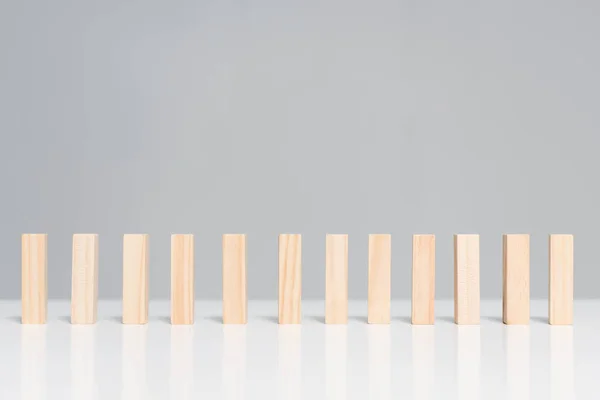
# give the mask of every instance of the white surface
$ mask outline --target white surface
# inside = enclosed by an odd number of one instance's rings
[[[559,399],[596,398],[600,367],[600,301],[578,301],[575,307],[574,327],[552,327],[546,324],[547,301],[533,301],[531,326],[506,326],[501,323],[501,301],[482,302],[482,325],[458,327],[451,322],[452,301],[436,301],[436,326],[410,326],[410,302],[393,302],[393,323],[389,326],[366,325],[366,301],[352,301],[349,308],[351,317],[347,326],[327,326],[323,324],[323,302],[305,302],[303,324],[299,326],[279,326],[276,322],[277,302],[250,302],[248,326],[224,326],[220,324],[221,303],[197,302],[195,326],[171,326],[168,322],[169,302],[152,302],[150,323],[145,326],[126,326],[119,323],[120,302],[100,302],[98,324],[91,326],[73,326],[68,323],[69,307],[68,302],[50,302],[49,322],[46,326],[20,325],[20,302],[0,302],[0,399],[211,399],[215,398],[236,399],[392,399],[405,398],[428,399]]]

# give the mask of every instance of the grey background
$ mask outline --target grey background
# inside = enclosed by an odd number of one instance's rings
[[[0,298],[20,298],[20,233],[45,232],[49,234],[49,297],[70,298],[71,234],[91,232],[100,234],[100,297],[120,299],[122,288],[122,233],[150,233],[151,298],[169,297],[169,234],[194,233],[196,238],[196,297],[219,298],[221,293],[221,233],[248,233],[248,292],[250,298],[277,298],[277,233],[303,233],[303,297],[324,298],[324,234],[348,232],[350,241],[349,292],[354,299],[367,297],[367,234],[385,232],[393,234],[393,298],[410,298],[411,234],[437,234],[437,298],[453,296],[452,233],[480,233],[482,297],[501,297],[501,233],[531,233],[531,293],[534,298],[547,296],[547,233],[575,234],[577,298],[598,297],[599,177],[600,3],[594,0],[574,2],[515,0],[501,2],[397,0],[85,1],[0,1]]]

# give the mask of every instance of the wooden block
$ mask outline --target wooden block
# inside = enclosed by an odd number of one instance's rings
[[[348,314],[348,235],[343,234],[334,235],[328,234],[326,237],[326,311],[325,320],[327,324],[347,324]]]
[[[391,316],[390,308],[391,296],[391,235],[387,234],[370,234],[369,238],[368,285],[368,323],[375,324],[389,324]]]
[[[529,283],[530,275],[530,240],[528,234],[509,234],[503,236],[503,322],[508,325],[513,324],[529,324],[530,312],[530,287]]]
[[[123,324],[146,324],[148,320],[148,309],[149,299],[148,295],[149,281],[149,235],[145,234],[124,234],[123,251]]]
[[[279,324],[297,324],[301,323],[301,291],[302,287],[301,258],[301,234],[281,234],[279,237],[279,300],[278,304],[279,312]]]
[[[97,234],[73,234],[72,259],[72,284],[71,307],[71,324],[94,324],[97,319],[98,275],[99,251],[99,239]]]
[[[247,290],[246,267],[246,235],[242,234],[225,234],[223,240],[223,324],[247,324]]]
[[[413,235],[413,254],[412,277],[412,324],[421,325],[434,324],[435,277],[435,235]]]
[[[573,322],[573,284],[574,264],[573,235],[558,235],[554,234],[549,236],[549,323],[553,325],[571,325]]]
[[[47,234],[22,234],[22,324],[45,324],[47,317]]]
[[[478,325],[480,322],[480,286],[479,243],[479,235],[474,234],[470,235],[454,235],[454,302],[455,324]]]
[[[171,324],[194,324],[194,236],[190,234],[173,234],[171,237]]]

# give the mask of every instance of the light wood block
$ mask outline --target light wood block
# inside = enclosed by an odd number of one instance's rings
[[[279,272],[278,276],[279,284],[279,300],[278,304],[279,312],[279,324],[297,324],[301,323],[301,292],[302,288],[301,245],[301,234],[281,234],[279,237]]]
[[[173,234],[171,237],[171,324],[194,324],[194,236],[190,234]]]
[[[553,325],[571,325],[573,322],[573,312],[574,258],[573,235],[560,235],[554,234],[549,236],[549,323]]]
[[[348,235],[342,234],[333,235],[329,233],[326,237],[326,299],[325,322],[328,324],[347,324],[348,314]]]
[[[97,316],[98,282],[99,250],[99,239],[97,234],[73,234],[72,257],[72,283],[71,306],[71,324],[96,324]]]
[[[413,235],[413,254],[412,277],[412,324],[419,325],[423,325],[434,324],[435,277],[435,235]]]
[[[246,235],[242,234],[225,234],[223,240],[223,324],[247,324],[247,290],[246,267]]]
[[[474,234],[470,235],[454,235],[454,303],[455,323],[461,325],[478,325],[480,322],[480,269],[479,246],[479,235]]]
[[[515,324],[529,324],[530,314],[530,239],[528,234],[508,234],[503,236],[503,322],[508,325]]]
[[[368,272],[368,323],[375,324],[389,324],[391,317],[390,305],[391,299],[391,235],[387,234],[370,234],[369,239]]]
[[[47,234],[22,234],[22,324],[45,324],[47,317]]]
[[[123,324],[146,324],[148,320],[148,311],[149,299],[148,295],[149,283],[149,235],[145,234],[124,234],[123,251]]]

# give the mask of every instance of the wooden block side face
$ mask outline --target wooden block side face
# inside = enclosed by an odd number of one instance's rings
[[[549,323],[553,325],[571,325],[573,322],[573,304],[574,248],[572,235],[550,235],[549,240]]]
[[[326,310],[325,320],[327,324],[346,324],[348,317],[348,235],[327,235],[326,240]]]
[[[413,255],[412,278],[412,324],[434,324],[435,277],[435,235],[413,235]]]
[[[530,275],[530,242],[529,235],[525,234],[510,234],[503,237],[503,322],[506,324],[529,324],[530,312],[530,287],[529,283]]]
[[[247,323],[246,265],[246,236],[242,234],[229,234],[223,236],[223,323],[228,324],[243,324]]]
[[[24,234],[22,237],[22,324],[45,324],[47,317],[47,234]]]
[[[146,234],[124,234],[123,255],[123,324],[146,324],[148,320],[148,283],[149,278],[148,274],[149,258],[149,236]]]
[[[455,283],[455,320],[456,324],[476,325],[480,323],[480,284],[479,235],[455,235],[454,240],[454,247],[455,261],[454,265],[455,275],[454,279]]]
[[[297,234],[281,234],[279,237],[279,268],[278,272],[279,286],[279,300],[278,304],[279,312],[279,324],[297,324],[301,323],[301,290],[302,286],[301,251],[301,235]]]
[[[171,324],[194,324],[194,236],[190,234],[175,234],[171,236]]]
[[[389,324],[391,316],[390,306],[391,298],[391,235],[387,234],[374,234],[369,235],[368,282],[368,323],[385,324]]]
[[[98,277],[99,247],[99,242],[98,235],[94,234],[75,234],[73,237],[72,260],[72,284],[71,307],[71,324],[94,324],[97,319]]]

